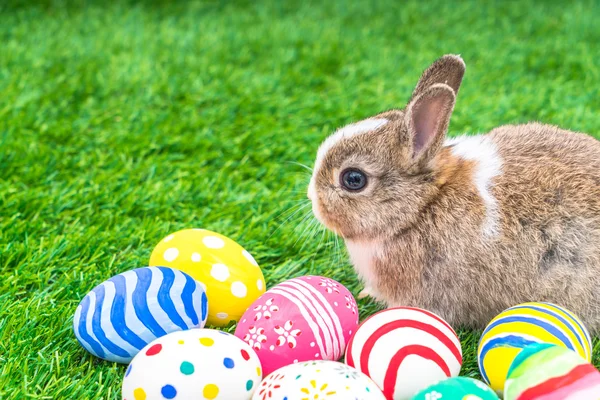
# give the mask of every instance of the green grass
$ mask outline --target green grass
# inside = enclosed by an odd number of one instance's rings
[[[348,286],[356,295],[360,288],[345,254],[338,254],[331,236],[307,236],[300,217],[293,217],[279,229],[290,208],[304,197],[308,174],[293,162],[311,165],[319,142],[336,127],[391,107],[403,106],[423,68],[443,53],[460,53],[469,65],[451,125],[450,133],[483,132],[499,124],[538,120],[585,132],[600,133],[599,6],[594,2],[501,2],[479,5],[480,1],[332,2],[150,2],[21,1],[0,2],[0,399],[120,399],[120,385],[124,367],[93,358],[79,346],[71,330],[72,315],[80,299],[97,284],[119,272],[147,264],[152,247],[169,232],[188,227],[203,227],[228,235],[251,251],[263,268],[269,287],[289,277],[310,273],[331,276]],[[477,376],[475,354],[478,332],[461,331],[465,356],[463,375]],[[365,300],[360,304],[363,318],[378,308]]]

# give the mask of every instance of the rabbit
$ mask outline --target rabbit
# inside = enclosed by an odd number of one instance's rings
[[[546,301],[565,307],[582,319],[592,333],[600,331],[600,142],[590,136],[539,123],[500,126],[483,135],[469,135],[447,138],[449,122],[466,68],[461,56],[445,54],[424,71],[405,108],[386,111],[338,129],[319,146],[307,192],[314,215],[325,227],[343,239],[351,261],[365,288],[360,297],[368,295],[387,307],[408,306],[423,308],[439,315],[453,326],[482,330],[499,312],[523,302]]]

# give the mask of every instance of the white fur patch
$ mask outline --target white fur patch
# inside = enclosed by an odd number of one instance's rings
[[[459,157],[469,160],[476,161],[477,165],[474,176],[474,183],[486,207],[486,216],[485,221],[482,227],[484,235],[491,236],[497,235],[500,230],[500,217],[498,207],[498,203],[491,191],[493,183],[493,179],[501,173],[502,165],[502,159],[498,154],[496,146],[490,138],[486,136],[460,136],[460,137],[449,139],[445,142],[446,146],[453,145],[452,149],[452,153]]]
[[[342,139],[347,138],[374,130],[388,123],[388,119],[378,118],[374,119],[368,119],[347,125],[339,129],[327,138],[321,145],[318,151],[314,169],[315,173],[317,171],[324,157],[331,148]]]
[[[346,239],[345,242],[351,260],[358,275],[367,287],[372,287],[375,282],[375,278],[373,270],[373,266],[375,258],[380,256],[380,246],[374,242],[359,242]]]

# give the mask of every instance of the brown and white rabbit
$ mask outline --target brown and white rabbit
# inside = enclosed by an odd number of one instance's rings
[[[448,125],[465,69],[464,61],[458,56],[446,55],[433,63],[422,75],[405,109],[387,111],[339,129],[324,141],[319,148],[308,192],[315,216],[329,229],[343,237],[352,262],[369,295],[389,306],[403,305],[421,307],[437,313],[453,325],[482,328],[498,313],[506,308],[528,301],[547,301],[566,307],[581,317],[593,333],[600,331],[600,142],[587,135],[537,123],[501,126],[484,135],[446,139]]]

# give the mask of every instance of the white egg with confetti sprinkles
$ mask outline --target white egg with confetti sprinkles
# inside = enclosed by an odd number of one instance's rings
[[[157,338],[175,331],[204,327],[208,316],[208,301],[206,293],[202,285],[187,274],[178,270],[164,267],[143,267],[121,273],[109,279],[92,289],[81,301],[75,312],[73,320],[73,330],[80,344],[93,355],[112,362],[127,363],[145,346]]]
[[[126,370],[122,386],[122,400],[162,400],[166,399],[185,400],[197,399],[250,400],[261,382],[262,370],[258,357],[248,344],[228,333],[211,329],[193,329],[193,330],[174,332],[151,343],[136,356]]]
[[[339,362],[326,360],[319,360],[289,365],[281,368],[273,372],[265,378],[255,392],[252,400],[308,400],[321,399],[326,400],[330,399],[351,400],[385,400],[385,396],[371,379],[357,370]]]

